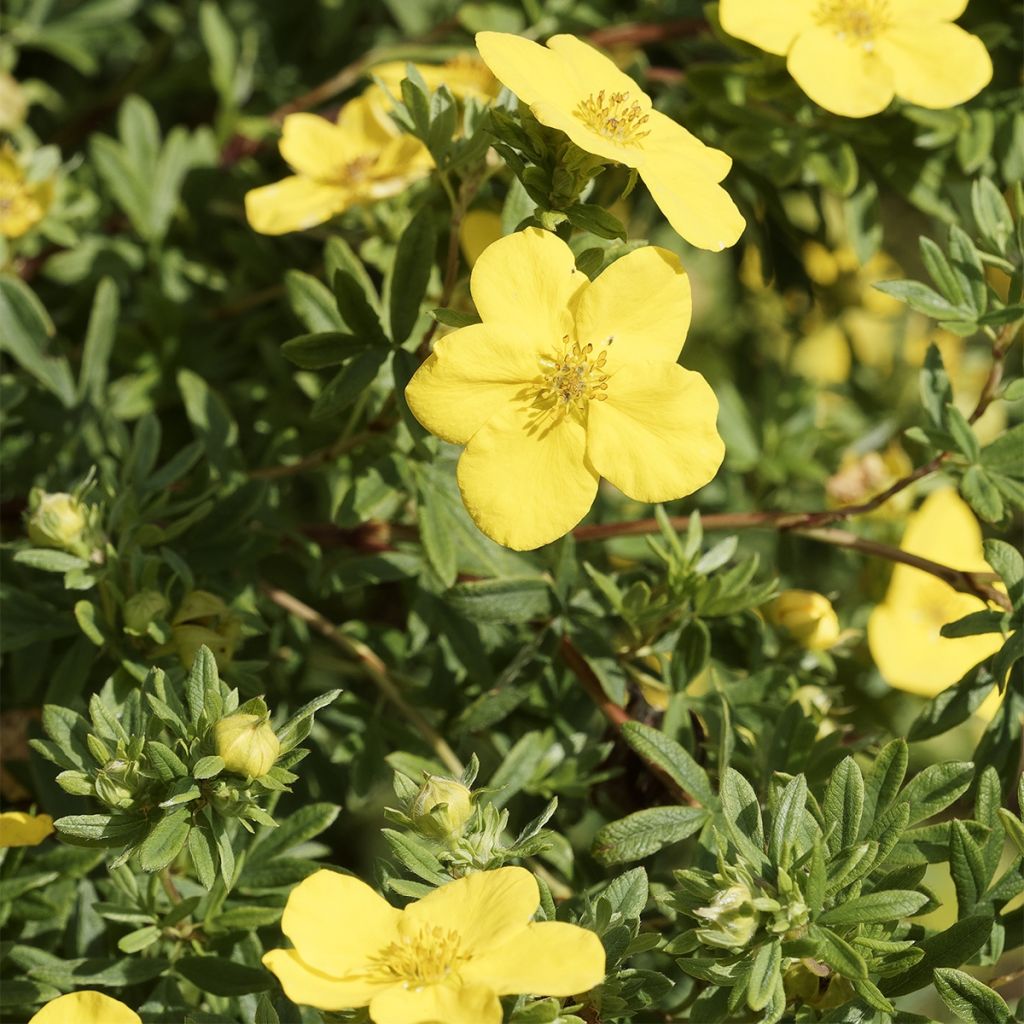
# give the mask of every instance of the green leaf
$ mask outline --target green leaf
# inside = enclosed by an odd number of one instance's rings
[[[817,947],[817,958],[822,960],[840,974],[850,979],[867,980],[868,970],[863,958],[851,944],[828,928],[815,925],[811,927],[809,936]]]
[[[919,240],[920,253],[925,267],[944,298],[954,305],[959,306],[965,301],[966,297],[960,286],[960,282],[949,263],[945,255],[936,243],[923,235]]]
[[[948,403],[945,410],[945,426],[951,435],[957,447],[970,463],[975,463],[979,461],[981,453],[980,445],[974,432],[967,420],[954,403]]]
[[[937,968],[934,975],[935,986],[944,1003],[958,1018],[971,1024],[1010,1024],[1012,1017],[1009,1008],[1003,999],[992,989],[963,971],[947,968]]]
[[[817,923],[833,927],[845,927],[884,921],[888,922],[912,916],[928,902],[928,895],[912,890],[889,890],[869,894],[848,899],[820,915]]]
[[[387,339],[382,329],[378,315],[368,300],[360,282],[343,268],[335,272],[332,284],[337,308],[343,322],[355,337],[367,345],[387,345]]]
[[[750,783],[730,766],[722,776],[720,796],[723,816],[727,830],[738,851],[755,865],[767,863],[764,853],[764,832],[760,806]]]
[[[238,55],[238,47],[234,33],[228,20],[213,0],[203,0],[199,10],[199,32],[210,61],[211,80],[224,106],[231,107],[235,104],[234,86]]]
[[[956,891],[959,916],[966,917],[974,909],[991,882],[991,873],[986,869],[985,860],[981,849],[971,836],[962,822],[955,820],[951,822],[949,867]]]
[[[365,341],[345,332],[328,331],[312,334],[301,335],[286,342],[281,347],[282,354],[293,363],[305,369],[316,370],[340,364],[365,351],[368,345]]]
[[[952,401],[952,392],[940,351],[936,345],[930,344],[926,354],[924,364],[919,377],[919,385],[922,403],[932,423],[937,427],[945,429],[945,410]]]
[[[594,204],[577,203],[567,208],[564,212],[569,221],[574,227],[600,237],[608,239],[619,239],[626,241],[627,235],[624,227],[617,218],[602,207]]]
[[[947,762],[928,766],[915,776],[902,792],[900,799],[908,804],[910,812],[909,825],[931,817],[951,804],[965,792],[973,780],[974,766],[971,762]]]
[[[875,288],[908,304],[911,308],[937,320],[952,321],[967,319],[972,315],[972,311],[959,304],[953,304],[925,284],[914,281],[886,281],[875,283]]]
[[[117,847],[137,841],[145,830],[146,824],[144,820],[134,816],[118,815],[91,814],[67,816],[54,820],[54,828],[65,841],[73,845],[104,847]]]
[[[405,867],[416,876],[432,885],[444,884],[449,877],[445,872],[444,867],[434,854],[429,844],[412,833],[403,833],[390,829],[380,830],[392,852]]]
[[[667,806],[646,808],[603,826],[595,837],[592,852],[601,863],[608,865],[643,859],[666,846],[684,839],[698,831],[709,818],[708,812],[701,808]]]
[[[906,741],[901,738],[892,740],[883,747],[872,764],[865,779],[865,793],[861,832],[865,832],[867,828],[881,817],[890,807],[902,785],[909,761],[909,751]]]
[[[639,867],[625,872],[611,881],[600,895],[607,900],[613,912],[620,913],[625,920],[638,920],[646,906],[649,898],[649,884],[645,868]]]
[[[192,777],[196,779],[203,780],[209,779],[214,777],[224,770],[225,764],[224,759],[216,755],[209,755],[201,758],[196,762],[192,770]]]
[[[90,563],[86,560],[74,555],[53,549],[37,548],[30,548],[19,551],[14,557],[14,561],[42,571],[58,573],[65,573],[73,571],[87,569]]]
[[[808,791],[805,777],[801,774],[794,777],[788,782],[779,799],[769,838],[769,855],[773,863],[785,868],[790,865],[803,823]]]
[[[146,745],[145,750],[150,766],[158,775],[162,781],[169,782],[188,774],[188,770],[185,764],[170,747],[159,741],[150,740]]]
[[[1024,423],[1020,423],[1008,429],[984,448],[980,456],[982,465],[995,472],[1018,478],[1024,477],[1024,460],[1020,457],[1024,448]]]
[[[991,245],[996,253],[1005,255],[1007,242],[1013,233],[1013,220],[1009,207],[996,185],[988,177],[980,177],[973,182],[971,193],[971,205],[973,216],[981,234]]]
[[[100,280],[96,290],[84,344],[77,391],[79,399],[87,398],[98,407],[102,402],[107,383],[109,360],[115,339],[120,306],[118,289],[111,277],[105,277]]]
[[[266,834],[252,849],[246,862],[246,869],[264,865],[269,861],[292,848],[306,842],[327,829],[336,819],[340,811],[340,806],[328,803],[314,803],[302,807],[284,818],[277,829]]]
[[[451,606],[474,622],[501,623],[523,623],[545,618],[550,614],[552,594],[548,580],[540,577],[508,576],[506,577],[458,584],[446,592],[446,599]]]
[[[620,735],[624,741],[646,761],[657,766],[681,788],[705,807],[714,806],[715,796],[707,773],[681,745],[657,729],[639,722],[630,721],[623,724]]]
[[[148,872],[156,872],[167,866],[181,851],[187,840],[190,828],[191,810],[186,807],[181,807],[167,813],[159,820],[139,847],[138,856],[141,869]]]
[[[322,283],[308,274],[295,270],[288,270],[285,275],[285,289],[292,311],[310,333],[343,332],[346,325],[339,314],[337,306],[331,291]]]
[[[214,655],[206,645],[202,645],[195,656],[185,684],[188,707],[193,724],[198,724],[207,706],[207,693],[215,694],[219,697],[219,678]],[[212,725],[220,717],[219,713],[208,723]]]
[[[781,967],[782,947],[780,939],[776,939],[764,944],[759,947],[752,963],[747,991],[747,1005],[756,1012],[762,1010],[770,1001],[777,985],[781,980]]]
[[[991,936],[993,919],[990,911],[983,914],[977,914],[955,922],[943,931],[919,941],[918,945],[924,952],[922,959],[902,974],[883,980],[881,990],[888,996],[900,996],[917,990],[932,982],[932,970],[942,967],[957,966],[970,960]]]
[[[282,755],[291,750],[309,734],[313,717],[316,712],[334,702],[343,692],[339,689],[334,689],[320,695],[298,709],[292,717],[278,729],[276,734],[278,738]]]
[[[187,956],[174,961],[174,968],[176,972],[203,991],[216,995],[228,997],[266,991],[273,986],[273,979],[268,972],[216,956]]]
[[[832,772],[826,790],[822,807],[825,831],[829,849],[834,852],[853,845],[859,836],[865,797],[865,785],[861,770],[852,757],[846,757]]]
[[[482,322],[476,313],[469,313],[449,308],[436,308],[431,311],[431,316],[440,324],[454,328],[460,328]]]
[[[377,347],[362,351],[344,365],[327,385],[315,401],[310,413],[311,418],[315,420],[329,419],[338,415],[345,410],[372,384],[388,355],[387,350]]]
[[[975,512],[983,519],[989,522],[996,522],[1002,518],[1004,510],[1003,500],[998,489],[990,476],[981,466],[971,465],[961,479],[960,490],[964,498]]]
[[[409,336],[417,320],[435,259],[437,234],[430,208],[425,206],[411,221],[402,235],[397,246],[393,265],[385,287],[390,315],[391,340],[394,344],[401,345]]]
[[[212,889],[217,877],[215,844],[207,828],[203,825],[197,825],[189,831],[187,839],[188,849],[196,875],[201,885],[208,890]]]
[[[965,297],[964,305],[971,310],[971,316],[967,319],[973,319],[985,312],[988,300],[988,287],[986,282],[984,268],[977,250],[967,233],[954,223],[950,228],[949,241],[949,250],[953,271],[959,282],[961,291]]]

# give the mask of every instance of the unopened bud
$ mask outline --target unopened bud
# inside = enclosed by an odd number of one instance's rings
[[[707,926],[697,930],[696,935],[706,945],[729,949],[742,948],[748,944],[758,929],[760,915],[753,906],[751,892],[746,885],[735,885],[716,893],[709,906],[694,910],[695,915],[709,922]]]
[[[451,838],[460,836],[474,812],[471,790],[458,781],[438,776],[429,776],[412,803],[410,816],[421,833],[439,838]]]
[[[89,525],[87,509],[76,497],[66,493],[47,493],[35,488],[30,494],[27,530],[30,540],[38,546],[59,549],[83,556],[89,553],[84,537]]]
[[[111,759],[95,776],[95,789],[98,799],[110,807],[116,809],[129,809],[135,801],[134,783],[138,780],[138,774],[135,766],[125,759]]]
[[[126,601],[123,610],[125,629],[135,635],[144,635],[148,627],[154,620],[165,616],[169,607],[169,603],[166,597],[158,591],[146,589],[137,593]]]
[[[821,594],[811,591],[793,589],[782,592],[766,607],[769,619],[792,636],[795,641],[808,650],[816,651],[829,649],[838,641],[840,634],[839,620],[829,600]]]
[[[220,720],[213,730],[218,755],[224,760],[226,769],[249,778],[258,778],[268,774],[280,755],[280,743],[269,723],[267,716],[240,712]]]

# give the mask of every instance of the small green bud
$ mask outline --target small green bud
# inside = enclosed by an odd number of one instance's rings
[[[30,540],[38,546],[59,549],[85,557],[91,552],[85,537],[90,525],[88,510],[84,504],[72,495],[63,492],[48,493],[36,488],[30,492],[27,529]]]
[[[412,803],[409,814],[420,833],[441,839],[456,838],[461,835],[474,812],[471,790],[456,780],[439,776],[428,776]]]
[[[696,909],[693,914],[709,922],[708,926],[697,930],[696,935],[706,945],[728,949],[742,948],[748,944],[758,929],[760,915],[752,904],[752,894],[746,885],[738,884],[717,892],[709,906]]]
[[[138,592],[126,601],[123,608],[123,615],[125,630],[133,635],[145,635],[148,627],[155,619],[164,618],[169,608],[169,603],[166,597],[158,591],[147,589]]]
[[[280,755],[280,744],[266,716],[239,712],[220,720],[213,729],[217,753],[224,761],[226,770],[251,778],[259,778],[270,771]]]

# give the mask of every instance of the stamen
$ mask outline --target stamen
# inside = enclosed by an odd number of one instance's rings
[[[545,399],[554,399],[560,409],[566,411],[572,406],[582,409],[588,400],[605,401],[608,375],[605,371],[608,353],[605,346],[597,356],[593,358],[594,346],[590,343],[582,347],[577,341],[570,346],[567,335],[563,339],[563,353],[557,358],[544,357],[540,361],[544,381],[538,391],[538,397]]]
[[[641,140],[650,134],[650,130],[642,128],[649,121],[649,116],[629,92],[616,92],[607,94],[602,90],[577,103],[574,113],[587,127],[610,141],[627,146],[640,146]]]
[[[875,50],[875,39],[889,26],[888,0],[821,0],[815,12],[815,19],[819,25],[833,29],[836,38],[862,48],[867,54]]]
[[[405,988],[417,988],[442,981],[469,958],[460,951],[461,938],[457,932],[434,926],[425,926],[415,935],[407,935],[383,948],[371,961],[371,973],[380,980],[402,982]]]

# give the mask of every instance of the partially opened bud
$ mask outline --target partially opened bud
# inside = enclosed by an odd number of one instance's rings
[[[831,647],[838,641],[840,634],[839,620],[829,600],[821,594],[811,591],[793,589],[782,592],[767,607],[767,614],[770,620],[791,635],[796,642],[808,650],[825,650]]]
[[[412,803],[410,816],[420,832],[439,838],[451,838],[460,836],[474,811],[471,790],[458,781],[438,776],[429,776]]]
[[[262,777],[270,771],[280,755],[280,743],[269,723],[268,716],[239,712],[218,721],[215,727],[214,732],[217,753],[224,761],[227,770],[252,778]]]
[[[30,495],[27,529],[30,540],[38,546],[61,549],[72,553],[86,555],[88,552],[84,537],[89,525],[87,509],[74,495],[61,492],[47,493],[35,488]]]

